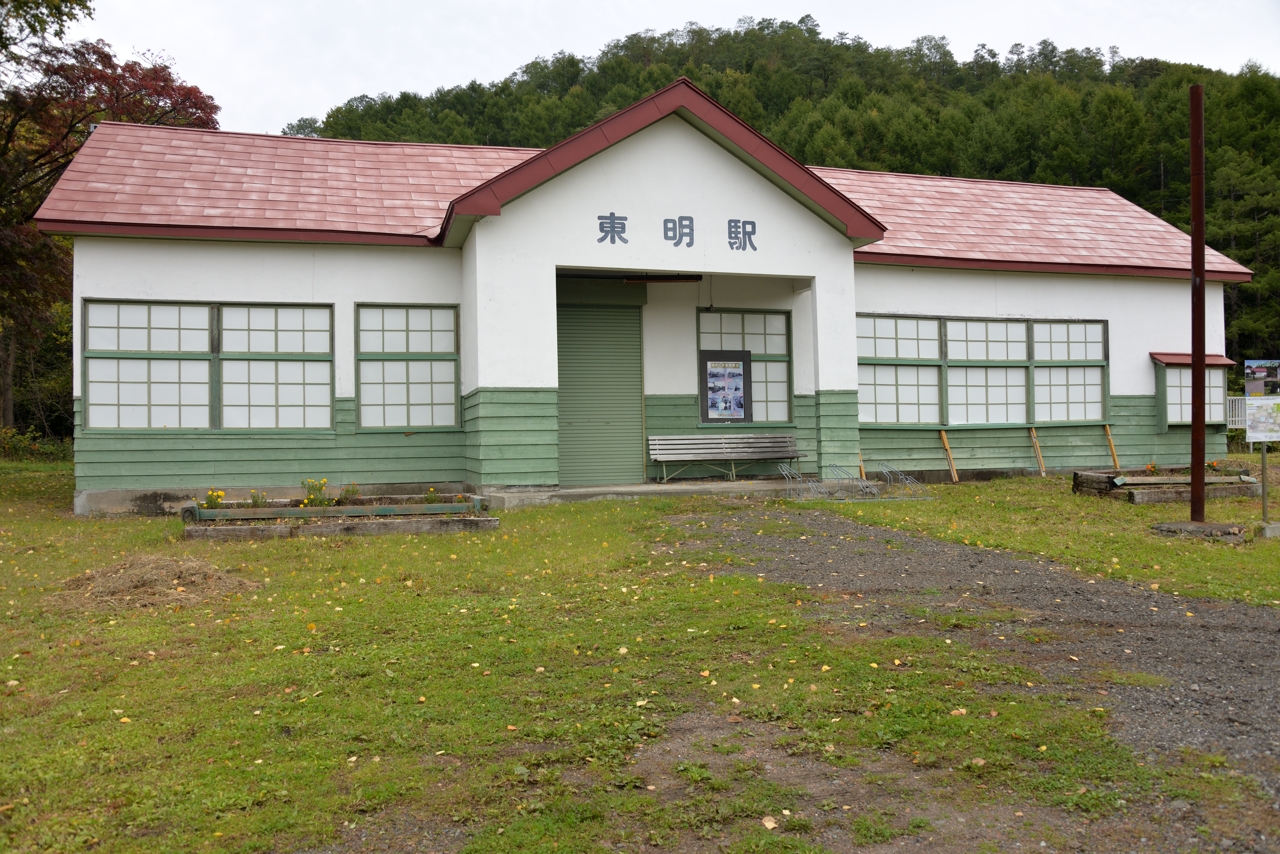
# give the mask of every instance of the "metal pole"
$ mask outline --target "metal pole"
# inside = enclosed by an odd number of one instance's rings
[[[1195,83],[1190,89],[1191,226],[1192,248],[1191,340],[1192,348],[1191,388],[1192,420],[1191,449],[1191,521],[1203,522],[1205,518],[1205,372],[1205,211],[1203,86]]]
[[[1269,523],[1268,510],[1268,473],[1267,450],[1269,442],[1262,442],[1261,463],[1262,519],[1264,525]]]

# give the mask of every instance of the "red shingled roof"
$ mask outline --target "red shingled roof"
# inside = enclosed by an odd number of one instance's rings
[[[103,123],[93,132],[36,215],[41,229],[58,233],[123,234],[427,245],[438,229],[452,200],[540,151],[536,149],[329,140],[111,123]]]
[[[698,122],[720,121],[719,134],[741,130],[682,89],[676,104],[668,88],[640,113],[619,112],[614,126],[598,125],[547,151],[496,147],[344,141],[104,123],[90,137],[36,216],[41,229],[55,233],[438,245],[451,203],[466,208],[481,193],[500,201],[528,190],[618,139],[680,108]],[[1188,278],[1190,240],[1185,234],[1108,190],[820,168],[805,169],[782,155],[773,166],[787,173],[779,177],[831,215],[839,209],[828,196],[833,188],[852,203],[838,219],[888,228],[883,240],[857,249],[854,256],[864,263]],[[1251,272],[1211,249],[1206,251],[1207,274],[1213,280],[1248,281]],[[745,153],[766,158],[778,150],[770,144]]]
[[[960,268],[1052,271],[1187,278],[1190,274],[1190,236],[1105,188],[1074,187],[812,167],[812,171],[863,206],[888,226],[885,241],[857,249],[855,259],[870,263]],[[1207,276],[1216,280],[1249,281],[1250,270],[1211,249],[1206,249]]]

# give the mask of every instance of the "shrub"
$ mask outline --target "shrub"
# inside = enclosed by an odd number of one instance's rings
[[[12,427],[0,428],[0,458],[9,461],[36,461],[51,462],[70,461],[73,457],[73,444],[70,438],[51,438],[42,436],[32,427],[21,433]]]

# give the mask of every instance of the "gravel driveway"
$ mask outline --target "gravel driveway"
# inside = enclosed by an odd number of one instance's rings
[[[993,549],[951,543],[856,523],[835,513],[744,504],[736,512],[671,519],[689,532],[674,550],[715,548],[752,560],[767,580],[818,589],[862,593],[859,610],[848,603],[819,605],[825,617],[855,625],[866,621],[869,634],[949,634],[1044,674],[1098,692],[1097,703],[1112,709],[1113,734],[1141,755],[1160,756],[1184,747],[1227,756],[1233,765],[1259,779],[1273,800],[1280,800],[1280,609],[1182,596],[1143,585],[1092,576],[1050,561]],[[968,628],[944,629],[904,610],[913,606],[975,618]]]

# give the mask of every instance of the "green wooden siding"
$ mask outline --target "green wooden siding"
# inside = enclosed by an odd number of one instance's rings
[[[639,307],[559,305],[558,314],[559,394],[558,398],[559,458],[559,481],[562,486],[638,483],[644,481],[643,386],[641,316]]]
[[[478,485],[496,484],[513,485],[555,485],[558,481],[557,389],[513,389],[481,388],[462,397],[462,411],[465,434],[465,459],[466,481]]]
[[[859,460],[860,438],[857,391],[819,390],[816,395],[816,424],[818,457],[817,470],[826,476],[830,465],[839,465],[852,472],[856,473]]]
[[[1113,436],[1122,466],[1127,467],[1139,466],[1154,462],[1159,465],[1187,465],[1190,460],[1190,425],[1174,425],[1161,430],[1163,401],[1155,395],[1137,396],[1111,396],[1109,403],[1109,415]],[[1225,457],[1227,450],[1225,426],[1209,424],[1206,428],[1206,456],[1208,460]]]
[[[800,461],[802,472],[816,473],[817,448],[815,422],[815,399],[813,395],[793,395],[793,411],[794,427],[773,425],[751,424],[732,427],[700,427],[698,395],[646,395],[645,400],[645,435],[702,435],[708,432],[795,433],[798,450],[807,456]],[[723,477],[720,472],[705,466],[693,466],[681,473],[681,477]],[[760,462],[745,469],[747,477],[754,475],[777,475],[776,465]],[[648,478],[661,477],[661,466],[650,462],[647,466]]]
[[[356,432],[355,399],[341,398],[334,400],[334,430],[297,430],[243,431],[221,430],[75,430],[75,469],[77,489],[196,489],[213,487],[248,487],[297,486],[302,479],[327,477],[331,483],[390,483],[455,482],[464,480],[464,434],[459,430],[435,430],[412,432]],[[76,401],[76,420],[81,423],[81,401]]]
[[[1112,396],[1109,401],[1110,425],[1122,467],[1139,467],[1153,462],[1163,466],[1188,464],[1190,449],[1190,429],[1175,426],[1160,434],[1156,397],[1152,396]],[[957,470],[1037,470],[1037,464],[1027,428],[1004,428],[948,429],[948,438]],[[875,471],[875,463],[886,462],[904,471],[943,472],[948,467],[938,430],[877,428],[865,425],[861,430],[861,450],[869,470]],[[1111,468],[1113,464],[1102,425],[1055,426],[1048,424],[1036,427],[1046,469]],[[1209,459],[1226,455],[1226,434],[1219,428],[1210,427],[1206,436]]]

